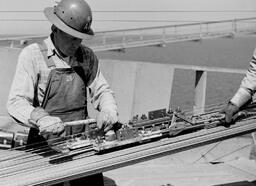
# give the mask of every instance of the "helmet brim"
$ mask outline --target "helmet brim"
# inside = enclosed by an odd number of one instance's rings
[[[44,9],[44,13],[47,19],[58,28],[64,32],[72,36],[83,39],[87,39],[91,38],[94,34],[93,30],[90,27],[89,31],[85,32],[82,32],[78,31],[67,25],[54,13],[54,8],[50,7],[48,7]]]

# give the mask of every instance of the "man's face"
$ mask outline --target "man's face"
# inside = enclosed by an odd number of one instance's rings
[[[64,32],[57,28],[55,36],[55,42],[54,40],[57,49],[63,54],[66,56],[74,56],[74,55],[76,51],[80,45],[82,41],[82,39],[74,37]]]

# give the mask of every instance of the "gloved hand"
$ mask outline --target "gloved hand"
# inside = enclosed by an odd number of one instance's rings
[[[55,134],[59,134],[63,133],[65,129],[64,130],[64,125],[60,118],[59,117],[49,116],[45,116],[43,117],[37,121],[37,124],[39,128],[40,134]]]
[[[105,132],[106,132],[113,128],[113,124],[115,124],[118,120],[118,115],[116,111],[108,110],[103,110],[100,112],[99,113],[97,117],[97,126],[99,129],[103,129],[104,131]]]
[[[31,113],[30,117],[31,119],[39,129],[40,133],[40,134],[44,135],[45,134],[61,134],[63,131],[64,133],[64,127],[63,123],[59,117],[51,116],[42,108],[40,107],[36,107]]]
[[[239,111],[239,107],[235,105],[231,102],[227,102],[229,103],[219,112],[225,114],[225,119],[226,123],[231,123],[232,121],[232,117]]]

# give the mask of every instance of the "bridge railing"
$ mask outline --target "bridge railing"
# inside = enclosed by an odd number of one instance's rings
[[[97,32],[94,38],[90,40],[85,40],[86,44],[93,48],[96,51],[109,50],[122,49],[126,48],[143,46],[156,45],[162,45],[166,43],[184,41],[205,39],[209,38],[222,37],[234,36],[236,34],[251,34],[256,32],[256,18],[247,18],[245,19],[238,19],[217,21],[201,22],[191,23],[187,24],[171,25],[155,27],[140,28],[132,29],[118,30],[102,32]]]

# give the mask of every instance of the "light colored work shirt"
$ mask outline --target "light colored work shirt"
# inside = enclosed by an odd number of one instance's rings
[[[44,41],[47,47],[47,54],[48,58],[52,58],[55,66],[49,68],[46,63],[43,55],[41,49],[38,44],[32,44],[24,48],[21,52],[19,56],[17,65],[16,70],[13,81],[10,91],[7,103],[7,109],[10,115],[25,125],[28,123],[28,119],[30,119],[30,115],[34,108],[33,104],[34,98],[35,88],[37,88],[37,96],[40,106],[43,100],[49,74],[52,68],[70,68],[70,65],[67,63],[70,59],[70,57],[65,58],[61,58],[54,46],[52,42],[50,37],[49,37]],[[117,106],[112,92],[108,84],[102,74],[98,65],[97,73],[94,79],[90,80],[88,86],[91,100],[95,108],[100,111],[104,110],[108,110],[114,114],[117,113]],[[40,78],[38,81],[38,74],[40,74]]]
[[[251,60],[250,63],[250,65],[241,83],[239,88],[233,97],[230,101],[234,104],[239,107],[243,106],[252,96],[255,93],[256,89],[256,49],[255,49]]]

